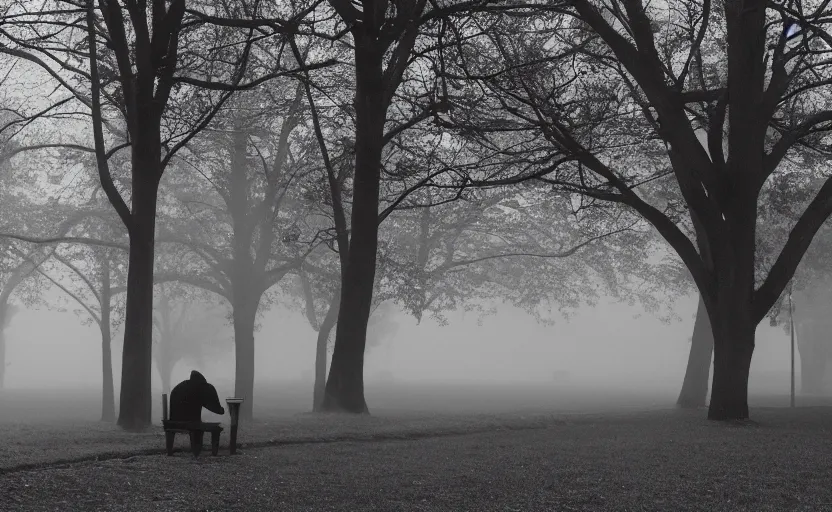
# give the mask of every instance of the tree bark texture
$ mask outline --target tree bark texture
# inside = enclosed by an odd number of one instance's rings
[[[724,207],[724,232],[710,234],[708,247],[713,263],[713,285],[708,295],[700,289],[710,321],[714,340],[713,377],[708,418],[714,420],[744,420],[749,417],[748,402],[748,383],[751,362],[755,346],[756,327],[767,311],[761,314],[754,308],[757,205],[759,189],[748,187],[741,189],[735,187],[732,201]],[[732,179],[740,178],[745,170],[741,163],[735,163],[732,159],[731,164],[736,166]]]
[[[711,398],[709,406],[708,419],[715,420],[743,420],[749,418],[748,399],[748,382],[752,357],[755,346],[755,333],[757,324],[752,321],[750,313],[751,303],[739,300],[731,304],[720,304],[719,313],[712,316],[712,325],[714,337],[714,366]]]

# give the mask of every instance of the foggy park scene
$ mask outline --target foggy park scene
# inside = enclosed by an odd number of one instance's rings
[[[832,511],[832,223],[832,6],[828,0],[224,0],[0,0],[0,477],[0,511]]]

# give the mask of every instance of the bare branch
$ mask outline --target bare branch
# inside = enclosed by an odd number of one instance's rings
[[[44,238],[32,237],[10,233],[0,233],[0,239],[5,238],[13,239],[40,245],[46,245],[66,243],[73,244],[79,244],[104,247],[114,248],[120,250],[129,251],[129,246],[126,244],[97,239],[81,237],[58,237]]]
[[[276,72],[265,75],[245,84],[230,84],[206,80],[202,80],[190,77],[173,77],[174,82],[190,84],[204,89],[222,91],[240,91],[252,89],[265,82],[277,78],[291,76],[308,71],[325,68],[340,63],[335,59],[329,59],[322,62],[306,65],[295,69]]]

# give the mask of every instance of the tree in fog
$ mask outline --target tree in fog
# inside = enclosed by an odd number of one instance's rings
[[[800,366],[800,392],[806,394],[823,393],[823,382],[832,352],[828,334],[831,327],[830,286],[832,282],[832,267],[829,261],[829,255],[832,250],[832,225],[827,221],[818,232],[800,263],[792,281],[786,289],[772,312],[772,325],[781,324],[786,335],[790,336],[791,320],[789,305],[790,292],[794,312],[793,316]],[[825,158],[813,159],[808,159],[798,166],[791,163],[792,171],[776,177],[768,191],[770,206],[761,212],[761,231],[767,235],[762,241],[779,247],[783,238],[812,197],[813,192],[824,178],[826,165]]]
[[[182,120],[190,128],[199,128],[211,114],[195,112],[187,118],[179,112],[172,124],[165,123],[165,112],[171,99],[186,99],[175,76],[180,47],[205,36],[193,27],[183,31],[184,2],[153,3],[152,15],[135,2],[127,1],[126,9],[118,2],[101,3],[100,18],[91,0],[86,3],[86,25],[78,22],[79,8],[57,5],[40,13],[43,5],[21,4],[12,24],[13,30],[4,31],[5,52],[38,64],[91,111],[98,170],[104,192],[128,231],[130,243],[127,307],[123,356],[119,425],[129,429],[144,428],[150,421],[150,358],[155,216],[158,182],[169,159],[188,137],[188,132],[182,133]],[[129,207],[113,178],[107,158],[125,146],[131,147]],[[112,133],[108,150],[105,128],[118,127],[121,122],[127,128]],[[198,105],[206,100],[190,94],[189,105]],[[86,87],[78,90],[69,84],[79,78]],[[46,26],[64,26],[75,30],[53,31]],[[48,61],[60,63],[55,71],[48,66]],[[68,55],[70,60],[62,59],[57,55]]]
[[[127,429],[142,428],[150,422],[151,400],[150,391],[154,237],[159,182],[170,160],[194,135],[204,128],[235,89],[257,85],[243,81],[252,47],[251,33],[211,24],[208,17],[192,10],[187,16],[184,2],[155,3],[146,10],[143,4],[128,0],[123,5],[119,2],[100,3],[98,10],[91,0],[82,6],[20,4],[15,12],[6,16],[1,52],[38,65],[91,114],[99,176],[106,195],[129,232],[130,248],[126,319],[119,424]],[[125,146],[131,148],[131,162],[123,170],[130,177],[127,189],[118,185],[108,159]],[[266,53],[259,56],[260,69],[268,68],[272,77],[284,74],[277,54],[277,65]],[[234,16],[226,7],[205,5],[208,10]],[[86,11],[86,22],[77,15]],[[50,30],[61,25],[69,30]]]
[[[289,294],[291,303],[299,306],[316,335],[313,395],[313,412],[321,412],[324,398],[328,357],[333,347],[331,333],[337,321],[339,302],[338,288],[340,284],[340,278],[336,270],[327,270],[320,266],[321,261],[310,258],[296,272],[296,279],[288,280],[282,289]],[[381,299],[376,296],[369,321],[366,347],[367,351],[390,340],[398,330],[398,323],[393,320],[396,310],[392,302]]]
[[[804,394],[824,394],[828,388],[824,388],[824,380],[828,373],[828,368],[832,359],[832,346],[829,342],[829,333],[832,328],[832,271],[828,260],[832,231],[827,223],[819,233],[797,271],[792,293],[794,326],[799,354],[801,379],[800,392]],[[779,318],[786,334],[789,335],[790,323],[788,298],[786,295],[780,308]]]
[[[6,342],[5,330],[10,324],[13,317],[18,311],[19,307],[11,302],[11,297],[15,290],[50,256],[51,248],[31,247],[11,239],[3,238],[0,242],[0,275],[2,279],[0,286],[0,390],[4,387],[6,367],[11,364],[6,358]],[[13,218],[15,207],[22,203],[7,196],[2,204],[2,210],[6,210],[6,223]],[[18,222],[24,220],[19,218]]]
[[[799,393],[807,395],[815,395],[828,394],[828,386],[825,382],[832,357],[832,346],[829,342],[829,333],[832,328],[830,301],[832,301],[832,278],[827,274],[816,279],[811,284],[793,292],[794,324],[799,360],[800,382]],[[791,325],[788,316],[788,298],[781,309],[783,320],[782,324],[784,332],[789,336]]]
[[[89,323],[96,323],[101,333],[102,401],[101,420],[115,422],[115,398],[113,393],[112,342],[112,329],[123,321],[123,303],[113,301],[117,295],[125,292],[126,266],[122,256],[126,256],[126,244],[120,244],[123,234],[122,227],[112,211],[107,208],[93,177],[84,174],[89,162],[76,162],[79,171],[74,174],[74,186],[60,189],[62,193],[70,192],[63,198],[49,198],[40,204],[33,199],[23,200],[23,195],[15,201],[7,199],[2,203],[18,212],[6,216],[7,221],[18,215],[39,220],[33,222],[28,220],[2,226],[8,241],[48,242],[47,246],[32,250],[26,255],[16,274],[18,279],[30,275],[44,283],[46,288],[57,287],[66,299],[77,304],[76,312]],[[15,185],[27,195],[43,192],[41,185],[18,179]],[[6,289],[11,293],[17,280],[14,276]],[[55,234],[51,224],[56,222],[61,226]],[[25,253],[18,249],[10,248],[23,257]],[[37,163],[41,165],[46,161],[42,156]]]
[[[0,208],[4,213],[4,221],[0,227],[0,244],[2,248],[3,282],[0,291],[0,322],[7,326],[10,319],[7,315],[14,311],[9,301],[14,292],[32,282],[30,278],[40,276],[44,279],[43,266],[60,265],[59,259],[69,255],[66,251],[82,250],[78,247],[71,245],[63,249],[55,245],[63,241],[85,240],[89,228],[101,229],[102,220],[108,217],[108,212],[89,204],[76,206],[51,196],[36,201],[30,195],[33,190],[21,187],[22,181],[18,185],[19,194],[1,194]],[[28,304],[38,304],[44,286],[40,284],[22,294]],[[5,369],[5,337],[0,337],[0,377]],[[105,390],[106,386],[106,370],[105,366]],[[43,241],[50,242],[44,246]]]
[[[827,320],[829,313],[824,297],[830,269],[827,259],[832,241],[832,234],[827,220],[818,232],[802,259],[792,280],[768,314],[772,325],[781,324],[789,336],[789,294],[794,292],[792,299],[796,307],[794,318],[801,364],[801,390],[817,390],[830,354],[825,334],[830,326]],[[810,151],[801,151],[799,159],[790,158],[785,160],[780,171],[766,182],[761,192],[757,239],[756,272],[762,274],[774,264],[790,231],[814,196],[823,179],[825,158],[813,155],[815,149],[812,140],[804,140],[803,146]],[[685,377],[678,404],[683,407],[700,407],[706,405],[713,350],[713,338],[707,313],[700,297]]]
[[[159,182],[169,161],[182,146],[207,124],[230,93],[217,95],[203,94],[199,90],[181,91],[182,81],[176,78],[177,67],[195,73],[197,69],[187,69],[189,62],[178,63],[180,47],[196,52],[204,38],[217,35],[210,30],[199,30],[198,25],[184,26],[185,2],[176,0],[168,6],[163,3],[154,3],[150,14],[137,3],[128,1],[126,5],[130,22],[126,25],[122,6],[117,2],[102,3],[100,25],[91,0],[87,0],[87,17],[91,94],[96,153],[102,187],[127,229],[130,241],[124,347],[123,351],[119,425],[129,429],[141,428],[149,424],[151,417],[150,375],[151,364],[153,283],[156,207]],[[114,183],[108,164],[102,118],[105,114],[101,102],[101,96],[114,99],[112,105],[124,120],[131,150],[130,173],[131,177],[130,208]],[[108,50],[99,58],[98,39],[102,35]],[[231,80],[237,83],[243,77],[235,68]],[[176,108],[170,108],[171,98]]]
[[[65,160],[73,163],[76,171],[73,175],[70,198],[80,214],[88,210],[91,214],[73,228],[73,236],[63,238],[74,243],[56,245],[50,260],[37,271],[40,276],[62,292],[62,296],[76,304],[75,313],[84,319],[85,325],[96,324],[101,335],[102,421],[116,422],[112,352],[113,330],[122,325],[125,319],[125,298],[127,274],[127,247],[124,227],[116,214],[111,209],[98,180],[94,158],[76,152],[66,151]]]
[[[317,242],[300,238],[305,209],[300,206],[299,185],[311,171],[306,154],[316,150],[297,129],[303,118],[301,89],[289,81],[276,82],[254,94],[242,93],[217,116],[213,127],[192,141],[176,165],[182,166],[182,172],[166,181],[165,187],[176,199],[168,215],[163,216],[160,238],[180,246],[170,250],[179,255],[174,269],[161,268],[157,281],[174,280],[202,288],[227,300],[233,311],[236,362],[235,395],[245,397],[241,418],[250,420],[254,401],[254,328],[258,310],[268,306],[267,292],[291,270],[297,268]]]
[[[12,364],[6,360],[6,343],[5,330],[21,307],[10,302],[15,291],[25,304],[37,304],[42,290],[29,279],[53,252],[51,247],[31,246],[29,235],[64,236],[85,218],[85,214],[68,210],[65,203],[59,206],[50,193],[45,195],[38,180],[39,170],[48,163],[43,155],[31,151],[47,150],[54,145],[48,143],[52,131],[47,128],[55,119],[54,107],[60,105],[60,101],[51,104],[40,95],[38,90],[20,87],[14,67],[15,60],[0,52],[0,67],[3,77],[0,81],[0,168],[4,176],[0,185],[0,210],[3,220],[0,226],[0,301],[0,390],[4,386],[6,368]]]
[[[176,364],[181,361],[188,361],[200,366],[213,356],[227,351],[233,345],[233,332],[230,328],[227,309],[200,296],[206,293],[189,287],[167,283],[156,286],[156,296],[154,314],[154,359],[162,382],[163,392],[169,394],[172,386],[172,372]]]
[[[379,212],[384,183],[396,180],[405,182],[399,202],[420,186],[430,186],[458,166],[454,156],[459,148],[451,148],[439,129],[430,130],[426,121],[435,120],[448,108],[447,86],[436,79],[446,67],[445,49],[461,43],[460,39],[468,36],[454,26],[462,25],[479,11],[514,9],[528,12],[529,6],[490,6],[486,3],[458,3],[443,5],[416,0],[391,6],[384,2],[368,0],[361,3],[361,12],[355,5],[338,0],[329,2],[339,19],[334,34],[350,34],[352,38],[351,59],[356,66],[343,74],[353,73],[354,102],[347,108],[353,133],[346,134],[353,146],[349,216],[336,214],[335,229],[341,262],[341,279],[336,338],[323,406],[325,410],[359,413],[368,411],[363,394],[363,364],[367,324],[371,309],[376,270],[380,223],[390,212],[390,206]],[[330,196],[337,212],[344,186],[339,180],[339,170],[330,163],[326,127],[317,114],[322,101],[314,99],[307,82],[307,93],[327,175]],[[419,130],[420,145],[399,144],[412,130]],[[341,103],[326,101],[337,109]],[[427,164],[420,156],[428,155]],[[407,155],[415,147],[415,154]]]
[[[445,108],[432,76],[438,69],[441,58],[436,55],[445,43],[442,38],[456,17],[465,18],[467,14],[485,7],[488,3],[452,3],[445,5],[419,0],[391,3],[375,0],[362,0],[359,4],[341,0],[329,0],[329,4],[338,22],[333,24],[330,37],[349,49],[354,68],[342,68],[354,81],[350,89],[354,94],[350,124],[354,152],[351,179],[351,209],[349,213],[349,229],[340,228],[341,279],[339,308],[335,342],[323,405],[323,410],[368,413],[363,390],[363,366],[367,326],[371,310],[376,268],[379,223],[385,215],[379,213],[382,178],[389,170],[388,153],[400,135],[430,119]],[[333,198],[340,195],[335,171],[329,166],[326,145],[321,145]],[[349,44],[345,41],[347,34],[352,38]],[[321,143],[320,128],[316,127]],[[423,180],[430,181],[430,173]]]
[[[102,421],[112,422],[116,421],[112,359],[112,331],[124,321],[124,303],[117,298],[126,292],[126,268],[124,260],[126,255],[123,251],[98,247],[79,245],[65,249],[57,248],[52,255],[52,265],[45,265],[38,269],[39,273],[80,307],[74,310],[85,318],[85,325],[94,324],[99,328],[101,336],[102,399]]]
[[[431,206],[432,194],[428,188],[420,196],[422,206],[395,213],[395,222],[388,225],[382,235],[379,260],[388,271],[380,278],[379,300],[394,300],[419,320],[427,313],[441,324],[446,323],[445,312],[461,308],[489,312],[483,305],[504,302],[525,310],[541,322],[555,321],[552,309],[566,310],[585,304],[593,304],[601,292],[629,302],[640,301],[649,309],[656,310],[660,306],[649,282],[651,268],[642,264],[653,245],[651,237],[639,220],[630,214],[612,209],[586,207],[567,195],[545,194],[533,189],[470,190],[459,201]]]
[[[313,392],[312,411],[321,413],[325,391],[328,357],[332,351],[332,331],[337,321],[339,302],[338,288],[340,281],[338,274],[334,272],[327,272],[316,266],[314,271],[307,271],[304,267],[310,266],[306,264],[297,271],[296,279],[287,280],[282,289],[290,295],[290,301],[300,307],[316,335]],[[376,300],[368,322],[367,351],[384,343],[390,342],[398,329],[398,324],[393,318],[396,312],[392,302],[380,302]]]
[[[608,208],[582,209],[567,196],[557,197],[532,190],[469,191],[460,200],[442,203],[439,196],[427,188],[409,195],[381,226],[374,305],[395,304],[419,320],[427,313],[441,324],[447,323],[446,312],[459,309],[489,314],[494,304],[507,302],[524,309],[540,321],[553,322],[552,308],[566,310],[581,304],[591,304],[601,291],[629,301],[638,300],[648,307],[658,308],[655,286],[645,286],[653,270],[646,265],[639,265],[650,253],[652,235],[644,231],[633,216]],[[327,329],[335,322],[330,301],[338,284],[334,258],[328,258],[325,251],[316,251],[306,261],[292,289],[313,328],[317,331],[315,410],[319,410],[323,372],[326,368]],[[378,315],[372,313],[370,326]]]
[[[706,405],[708,386],[713,349],[713,336],[704,303],[700,295],[694,318],[694,325],[690,341],[690,346],[686,368],[677,402],[678,406],[684,408],[698,408]],[[688,236],[695,238],[694,217],[686,206],[676,183],[667,179],[647,180],[638,187],[640,195],[651,204],[662,205],[662,211]],[[661,286],[665,300],[674,296],[681,297],[697,291],[688,269],[674,252],[668,253],[665,247],[657,247],[656,252],[667,253],[661,262],[651,264],[655,279]],[[654,153],[649,156],[652,165],[659,166],[664,155],[660,153]],[[611,202],[606,204],[620,208],[624,206]],[[657,233],[657,238],[661,239],[661,235]],[[661,172],[657,177],[662,178]]]
[[[534,155],[549,155],[545,164],[512,179],[535,178],[599,199],[629,206],[649,221],[676,251],[689,270],[708,311],[714,337],[714,375],[708,418],[719,420],[748,418],[748,379],[756,326],[768,313],[788,283],[810,241],[832,210],[832,179],[824,183],[791,230],[788,239],[767,273],[757,275],[757,226],[760,191],[793,147],[812,134],[825,131],[831,118],[823,92],[829,64],[815,29],[809,26],[791,43],[784,36],[784,16],[767,4],[671,2],[668,6],[645,6],[639,1],[625,1],[620,10],[605,12],[582,0],[573,3],[565,17],[552,17],[545,30],[518,33],[517,21],[508,22],[479,44],[488,61],[461,61],[467,72],[482,75],[496,71],[495,66],[510,70],[489,81],[495,95],[491,101],[479,103],[484,109],[501,104],[511,123],[525,128]],[[693,219],[694,235],[685,234],[661,205],[652,204],[639,195],[636,185],[662,174],[669,167]],[[661,166],[649,165],[642,156],[663,151],[668,153]],[[809,14],[809,20],[823,22],[823,12]],[[696,134],[704,135],[710,156]]]
[[[11,365],[11,361],[8,361],[6,355],[6,345],[7,343],[5,331],[9,326],[13,318],[19,311],[19,306],[10,302],[11,295],[17,286],[32,272],[34,265],[27,260],[18,264],[10,273],[9,277],[5,280],[0,297],[0,327],[0,390],[4,387],[6,368]]]
[[[339,287],[340,277],[336,270],[326,271],[321,269],[317,272],[311,273],[304,268],[308,264],[304,264],[297,271],[297,279],[287,281],[285,288],[293,298],[302,299],[296,302],[302,304],[304,315],[316,335],[313,392],[313,404],[312,408],[314,412],[321,412],[325,390],[327,365],[327,356],[330,345],[331,333],[337,321],[340,299]]]

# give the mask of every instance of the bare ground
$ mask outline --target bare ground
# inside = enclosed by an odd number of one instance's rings
[[[250,445],[237,456],[204,456],[197,460],[182,452],[173,457],[149,455],[14,470],[9,463],[0,478],[0,510],[121,511],[271,510],[302,511],[420,510],[439,511],[670,510],[747,511],[832,510],[832,448],[829,442],[832,408],[811,407],[794,409],[754,408],[754,425],[717,424],[705,421],[704,412],[671,410],[599,415],[488,415],[357,418],[300,416],[264,424],[247,434]],[[311,443],[268,446],[291,438]],[[134,439],[150,443],[153,434],[141,434]],[[265,439],[257,449],[250,443],[257,435]],[[54,441],[56,445],[72,444],[69,438]],[[0,452],[0,461],[16,454]]]

